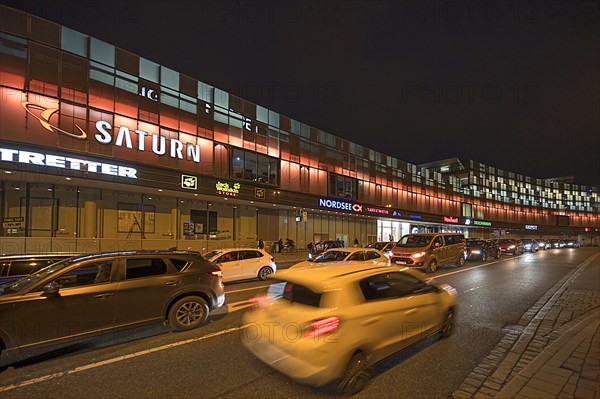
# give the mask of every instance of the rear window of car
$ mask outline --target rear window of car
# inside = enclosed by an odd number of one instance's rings
[[[170,260],[178,271],[182,271],[188,263],[188,261],[183,259],[175,259],[171,258]]]
[[[37,260],[15,261],[14,260],[11,264],[8,274],[10,276],[21,275],[25,275],[30,274],[47,266],[55,262],[53,260],[45,259],[41,259]]]
[[[308,288],[304,286],[289,282],[286,282],[283,292],[282,298],[292,303],[298,303],[309,306],[319,307],[321,302],[322,294],[315,292]]]

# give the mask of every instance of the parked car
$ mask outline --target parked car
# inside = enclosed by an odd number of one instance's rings
[[[577,240],[573,239],[566,239],[562,240],[565,242],[565,247],[570,248],[578,248],[582,245]]]
[[[465,262],[465,239],[463,234],[447,233],[423,233],[421,234],[411,234],[403,236],[396,244],[393,248],[390,260],[392,264],[404,265],[410,267],[424,268],[426,272],[433,272],[437,269],[438,265],[455,264],[458,266],[463,266]]]
[[[47,254],[36,254],[14,255],[8,255],[0,257],[0,284],[18,280],[47,266],[67,258],[78,255],[73,253],[49,253]]]
[[[371,248],[336,248],[334,249],[330,249],[318,255],[314,258],[310,260],[300,262],[290,267],[291,268],[329,266],[353,264],[379,266],[389,266],[391,261],[379,250]]]
[[[551,246],[552,249],[561,249],[565,247],[566,245],[564,241],[560,239],[549,239]]]
[[[539,239],[536,241],[538,241],[540,248],[541,249],[545,250],[553,248],[552,247],[552,245],[548,239]]]
[[[466,248],[465,252],[466,256],[466,260],[480,260],[485,262],[489,259],[496,259],[500,258],[500,249],[496,243],[492,240],[484,239],[466,239]]]
[[[167,321],[174,330],[188,330],[198,327],[207,319],[209,311],[223,305],[225,299],[221,269],[202,258],[198,252],[188,251],[127,251],[84,255],[66,259],[51,265],[18,281],[0,285],[0,348],[10,353],[16,351],[79,340],[126,328],[136,327],[144,324]]]
[[[335,382],[335,389],[346,394],[353,394],[361,390],[369,381],[369,371],[374,364],[392,354],[438,332],[447,337],[452,333],[455,311],[456,292],[451,286],[437,284],[418,271],[394,266],[377,268],[349,265],[324,269],[318,274],[307,268],[279,271],[271,277],[276,281],[271,287],[271,297],[261,301],[243,315],[243,323],[249,326],[243,337],[243,345],[260,360],[298,382],[314,386],[320,386]]]
[[[497,241],[501,251],[503,254],[509,253],[515,255],[523,254],[525,249],[523,242],[519,239],[501,239]]]
[[[520,240],[523,242],[524,247],[524,251],[533,253],[539,251],[539,245],[537,241],[534,239],[524,238]]]
[[[392,241],[388,242],[376,242],[366,245],[365,248],[373,248],[378,250],[382,252],[385,256],[389,258],[391,256],[393,247],[396,243]]]
[[[316,243],[308,253],[308,259],[312,259],[319,254],[329,249],[338,248],[345,248],[345,243],[341,240],[324,240]]]
[[[209,252],[202,255],[205,259],[218,265],[221,269],[223,273],[223,282],[229,282],[239,280],[257,278],[261,280],[266,280],[267,276],[277,270],[273,257],[263,249],[245,248],[228,248],[226,249],[220,249]]]

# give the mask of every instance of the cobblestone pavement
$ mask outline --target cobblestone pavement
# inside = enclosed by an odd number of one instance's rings
[[[467,377],[452,395],[455,399],[504,397],[503,398],[600,398],[600,299],[599,254],[595,254],[581,264],[557,283],[532,307],[522,316],[517,325],[505,327],[505,335],[491,352]],[[586,285],[574,282],[587,279]]]

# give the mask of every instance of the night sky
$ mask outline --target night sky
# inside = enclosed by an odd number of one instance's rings
[[[381,152],[415,164],[453,157],[476,160],[505,170],[542,178],[573,175],[577,184],[600,186],[600,28],[599,2],[552,1],[348,2],[289,2],[75,1],[0,1],[0,2],[61,24],[117,46],[307,124]]]

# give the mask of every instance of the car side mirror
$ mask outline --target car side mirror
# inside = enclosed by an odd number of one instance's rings
[[[58,282],[54,281],[43,286],[43,296],[52,297],[50,296],[55,296],[59,295],[60,285]]]

